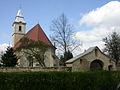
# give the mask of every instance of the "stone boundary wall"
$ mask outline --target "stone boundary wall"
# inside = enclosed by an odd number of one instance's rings
[[[10,67],[0,67],[0,72],[45,72],[56,71],[60,71],[71,72],[72,68],[66,67],[49,67],[45,68],[35,67],[12,67],[14,68]]]
[[[61,71],[68,72],[72,72],[72,68],[70,67],[49,67],[45,68],[35,67],[0,67],[0,72],[48,72]],[[117,70],[120,71],[120,65],[118,68],[117,66]]]
[[[116,66],[118,71],[120,71],[120,63]]]

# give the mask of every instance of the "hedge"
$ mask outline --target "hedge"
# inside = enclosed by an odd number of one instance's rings
[[[7,73],[0,72],[0,90],[116,90],[116,88],[120,82],[120,72],[118,71],[101,71],[97,72],[5,72]]]

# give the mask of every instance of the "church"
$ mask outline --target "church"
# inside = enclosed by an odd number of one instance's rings
[[[40,41],[50,46],[45,53],[45,57],[46,56],[44,60],[44,62],[46,67],[51,67],[58,66],[58,59],[56,55],[55,56],[55,52],[56,48],[55,47],[51,42],[43,30],[39,24],[36,25],[26,33],[26,24],[28,24],[24,21],[24,17],[20,8],[17,13],[17,17],[16,15],[15,20],[12,25],[13,32],[12,37],[12,45],[13,49],[15,49],[19,47],[20,45],[20,40],[23,38],[27,38],[34,41]],[[20,67],[29,67],[31,66],[29,61],[27,57],[27,56],[20,52],[18,52],[15,54],[19,57],[18,64],[17,66]],[[40,66],[38,62],[36,60],[34,63],[33,61],[32,67],[38,67]]]

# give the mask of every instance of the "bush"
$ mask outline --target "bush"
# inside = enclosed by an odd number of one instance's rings
[[[120,72],[116,71],[112,72],[104,71],[100,71],[102,72],[20,72],[2,73],[1,71],[0,76],[0,90],[116,90],[117,85],[120,83]]]

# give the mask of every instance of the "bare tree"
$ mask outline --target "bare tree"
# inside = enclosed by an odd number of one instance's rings
[[[48,45],[47,45],[40,41],[34,41],[30,39],[26,38],[24,38],[20,40],[20,44],[21,43],[19,47],[15,49],[17,50],[15,51],[21,52],[25,54],[26,54],[27,58],[29,58],[30,62],[30,64],[34,63],[33,62],[33,58],[34,59],[39,62],[40,66],[42,67],[46,67],[44,62],[45,54],[46,50],[48,49]],[[31,66],[33,65],[29,65]]]
[[[104,38],[103,40],[105,43],[104,53],[105,51],[110,57],[115,59],[116,61],[116,63],[117,65],[120,59],[120,36],[117,32],[113,32],[113,33]]]
[[[76,49],[76,48],[80,46],[80,42],[76,41],[78,40],[73,39],[74,30],[72,25],[68,23],[68,21],[67,17],[63,14],[61,16],[54,20],[52,22],[50,29],[53,33],[52,32],[51,38],[54,43],[55,43],[57,48],[61,51],[62,51],[62,54],[68,51],[69,49],[70,51],[71,52]]]

